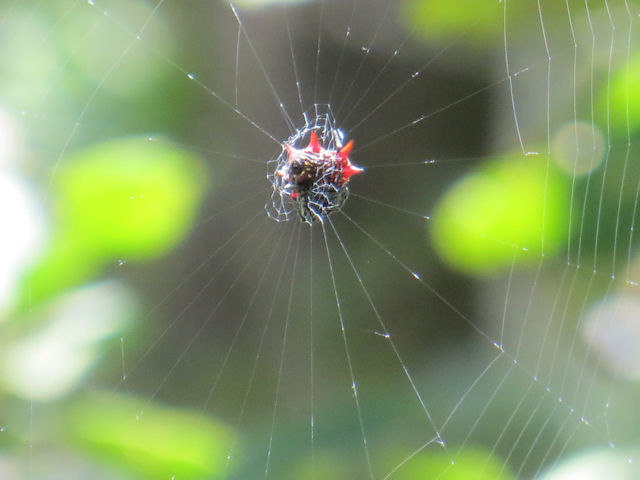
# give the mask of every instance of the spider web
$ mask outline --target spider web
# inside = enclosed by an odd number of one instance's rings
[[[25,126],[22,144],[41,155],[44,205],[50,205],[50,186],[74,150],[107,138],[153,133],[149,143],[169,142],[196,153],[205,161],[212,184],[192,233],[174,252],[152,264],[132,267],[125,257],[114,275],[132,286],[147,307],[145,317],[101,357],[99,368],[79,389],[104,389],[144,399],[144,408],[132,410],[130,423],[144,419],[146,409],[155,403],[194,410],[204,419],[216,418],[234,432],[220,450],[224,478],[409,478],[424,461],[426,478],[452,478],[471,458],[479,458],[484,472],[499,472],[507,478],[538,478],[587,452],[609,452],[632,479],[638,451],[637,384],[632,362],[638,347],[638,266],[635,227],[640,186],[635,129],[636,2],[626,1],[492,1],[455,36],[425,38],[402,15],[404,3],[372,0],[271,4],[256,8],[224,2],[149,1],[132,21],[127,1],[4,2],[0,20],[9,23],[14,16],[41,21],[37,46],[63,35],[74,48],[54,70],[58,76],[73,69],[73,59],[85,50],[96,52],[95,79],[65,107],[59,85],[35,92],[17,111]],[[509,261],[489,274],[462,273],[439,256],[429,237],[443,210],[436,207],[455,184],[497,158],[512,166],[542,165],[544,193],[525,204],[542,212],[542,228],[528,245],[491,235],[483,241],[510,249]],[[295,220],[274,223],[263,210],[272,192],[266,177],[284,142],[305,126],[304,111],[329,103],[338,128],[356,143],[351,158],[366,171],[351,181],[348,202],[312,228]],[[166,78],[166,118],[144,117],[145,102],[111,104],[113,89],[153,72],[157,64]],[[22,408],[30,419],[21,435],[31,448],[28,473],[44,465],[32,433],[49,407],[30,400]],[[559,207],[553,201],[554,175],[562,175],[568,200]],[[122,71],[133,55],[149,61],[149,70]],[[561,218],[562,246],[546,225],[555,216]],[[113,31],[123,41],[105,56],[96,55],[110,40]],[[561,145],[566,147],[567,165],[557,166]],[[169,40],[157,42],[156,28]],[[9,45],[22,45],[17,32]],[[5,60],[4,70],[18,68]]]

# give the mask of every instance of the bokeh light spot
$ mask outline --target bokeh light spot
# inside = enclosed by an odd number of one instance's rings
[[[579,175],[586,174],[596,169],[603,159],[605,152],[605,145],[603,136],[599,129],[590,123],[582,122],[576,122],[564,126],[557,132],[553,140],[552,149],[553,158],[557,166],[569,175]]]
[[[623,455],[607,450],[598,450],[583,453],[567,460],[541,477],[541,480],[600,480],[604,479],[627,480],[634,480],[640,477],[640,471],[636,465],[628,461]]]
[[[629,294],[612,297],[594,305],[589,312],[584,323],[583,335],[586,342],[600,352],[605,362],[615,374],[631,380],[640,380],[640,298]]]

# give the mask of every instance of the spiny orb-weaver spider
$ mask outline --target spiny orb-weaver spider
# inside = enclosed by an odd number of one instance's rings
[[[304,113],[305,125],[294,133],[283,143],[282,150],[278,157],[268,163],[274,164],[267,177],[273,188],[271,200],[266,206],[269,216],[278,221],[287,221],[291,219],[292,213],[297,212],[300,220],[311,225],[317,221],[323,222],[325,216],[342,207],[348,196],[348,184],[351,177],[364,169],[351,164],[349,157],[353,144],[352,140],[343,145],[344,133],[335,127],[334,119],[329,105],[315,105],[311,110]]]

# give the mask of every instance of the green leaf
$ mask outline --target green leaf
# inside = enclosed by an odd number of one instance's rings
[[[65,420],[67,439],[71,444],[97,458],[116,464],[121,468],[139,472],[152,479],[175,477],[181,480],[213,479],[222,478],[225,473],[229,451],[234,435],[230,428],[200,413],[182,409],[174,409],[160,406],[147,400],[108,393],[94,393],[74,402],[66,413]]]
[[[457,455],[453,463],[445,452],[426,453],[417,455],[410,460],[393,475],[394,480],[425,480],[438,478],[440,480],[510,480],[515,479],[506,467],[495,457],[481,450],[470,448],[466,448]]]
[[[510,266],[515,254],[522,254],[521,261],[537,262],[542,252],[546,255],[555,253],[566,244],[569,205],[566,185],[562,175],[552,168],[547,169],[546,162],[534,157],[525,157],[520,160],[497,160],[482,167],[459,181],[440,199],[433,216],[431,235],[433,245],[444,261],[453,267],[468,273],[485,274],[503,270]]]
[[[123,259],[127,261],[147,261],[160,257],[182,241],[192,226],[205,190],[207,176],[198,158],[161,140],[151,141],[141,136],[111,141],[92,146],[65,159],[52,181],[57,225],[54,227],[51,244],[41,259],[26,276],[20,306],[37,304],[61,291],[97,276],[107,264]]]
[[[184,237],[194,220],[197,207],[201,199],[204,185],[202,168],[191,154],[175,148],[166,142],[152,141],[142,138],[131,138],[100,144],[78,153],[66,161],[64,166],[54,180],[56,184],[58,211],[68,229],[65,233],[84,240],[87,248],[106,257],[120,256],[132,259],[149,259],[164,254]]]
[[[450,41],[464,35],[464,39],[477,44],[490,44],[503,38],[503,5],[493,0],[459,0],[452,2],[443,2],[439,0],[407,0],[404,7],[404,15],[408,24],[414,32],[428,40],[443,42]],[[512,8],[520,8],[515,4]]]
[[[627,121],[631,135],[640,129],[640,92],[637,86],[640,82],[640,56],[636,56],[613,72],[610,82],[605,82],[600,89],[598,105],[599,106],[598,117],[600,125],[604,128],[608,128],[616,135],[622,137],[627,136]]]

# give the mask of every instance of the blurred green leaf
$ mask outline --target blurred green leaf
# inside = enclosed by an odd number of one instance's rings
[[[46,254],[24,278],[21,294],[18,304],[19,309],[23,310],[28,307],[33,307],[67,289],[80,284],[84,281],[92,278],[102,269],[102,262],[85,248],[84,244],[76,242],[78,239],[62,236],[57,236],[47,250]]]
[[[464,33],[469,33],[469,38],[473,38],[474,43],[488,43],[502,39],[503,29],[503,9],[501,4],[492,0],[458,0],[454,2],[443,2],[439,0],[406,0],[404,14],[407,22],[417,34],[431,41],[445,41],[452,40]],[[513,8],[519,8],[516,3]]]
[[[436,478],[440,480],[510,480],[515,478],[496,457],[492,456],[487,452],[470,448],[466,448],[456,455],[455,463],[453,463],[445,452],[419,454],[412,458],[406,465],[401,467],[392,477],[396,480],[428,480]]]
[[[603,127],[608,127],[616,136],[627,136],[627,119],[630,133],[637,132],[640,128],[640,91],[637,87],[640,83],[640,57],[636,57],[625,63],[613,73],[610,82],[602,85],[599,95],[600,114],[598,117]]]
[[[198,161],[190,154],[172,147],[166,143],[139,138],[133,138],[104,143],[90,148],[71,157],[55,178],[58,212],[68,228],[67,235],[81,239],[94,251],[104,256],[122,256],[132,259],[153,259],[165,253],[182,239],[193,222],[204,188],[204,173]]]
[[[515,252],[529,252],[528,257],[522,257],[522,261],[536,261],[542,253],[551,254],[558,251],[566,243],[568,202],[567,187],[562,176],[552,168],[547,169],[546,162],[534,157],[526,157],[520,161],[500,160],[487,164],[455,184],[441,199],[434,214],[431,233],[433,245],[442,258],[450,265],[468,273],[485,274],[507,268],[511,265]]]
[[[233,437],[232,429],[196,412],[162,407],[145,399],[121,396],[109,393],[94,393],[76,401],[71,405],[65,417],[67,437],[71,444],[104,460],[115,463],[122,468],[135,470],[154,480],[160,478],[186,480],[222,478],[226,471],[227,457]]]
[[[47,252],[26,278],[21,305],[35,304],[66,288],[87,280],[98,274],[105,265],[118,259],[130,261],[147,261],[163,255],[182,241],[194,222],[206,185],[205,171],[198,158],[165,142],[136,137],[102,143],[79,152],[66,159],[53,179],[54,200],[58,224]]]

